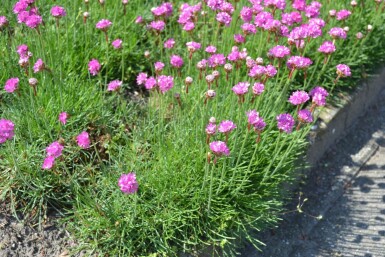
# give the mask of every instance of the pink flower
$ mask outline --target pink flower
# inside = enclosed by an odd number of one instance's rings
[[[264,84],[260,83],[254,83],[253,88],[252,86],[253,94],[256,95],[261,95],[264,91]]]
[[[218,131],[222,133],[228,133],[232,131],[232,130],[236,128],[236,125],[230,120],[225,120],[221,122],[218,127]]]
[[[120,39],[118,39],[114,40],[111,44],[115,49],[121,49],[122,47],[122,43],[124,42]]]
[[[144,84],[144,85],[147,90],[151,90],[153,88],[157,85],[157,82],[155,78],[151,76],[152,77],[150,77],[147,79],[146,80]]]
[[[216,20],[222,24],[228,27],[229,27],[232,19],[230,15],[226,12],[219,12],[216,16]]]
[[[262,76],[266,74],[266,68],[264,66],[258,65],[254,65],[256,66],[252,67],[248,74],[248,76],[253,77],[251,78],[258,79],[262,77]]]
[[[298,118],[300,122],[306,123],[310,123],[314,120],[313,119],[312,115],[310,111],[306,109],[304,109],[299,111],[298,112]]]
[[[137,181],[136,178],[136,174],[132,172],[130,173],[121,175],[118,181],[118,185],[121,191],[126,194],[132,194],[137,192],[139,186]]]
[[[183,30],[188,31],[192,31],[195,27],[195,23],[193,22],[189,22],[191,21],[187,22],[186,22],[183,27]]]
[[[172,38],[169,39],[164,42],[164,48],[170,49],[174,47],[175,43],[175,40]]]
[[[211,142],[209,146],[211,150],[216,156],[220,156],[224,155],[227,156],[231,153],[230,152],[225,142],[221,141],[213,141],[215,142]]]
[[[101,66],[97,59],[93,59],[89,62],[88,67],[88,69],[91,75],[96,76],[99,72],[101,68]]]
[[[326,103],[326,97],[328,96],[328,92],[323,88],[318,86],[316,87],[310,91],[309,95],[312,97],[312,102],[318,106],[324,106]]]
[[[156,31],[163,31],[165,27],[165,22],[160,20],[158,21],[152,21],[149,25],[150,28]]]
[[[115,80],[111,81],[108,85],[107,91],[118,91],[122,85],[122,81],[118,80]]]
[[[351,12],[347,10],[342,10],[336,13],[337,20],[346,20],[351,14]]]
[[[84,149],[86,149],[90,147],[90,143],[89,134],[85,131],[84,131],[80,133],[76,138],[78,146]]]
[[[215,46],[210,45],[208,46],[207,46],[205,50],[206,52],[211,54],[215,54],[217,49],[216,48]]]
[[[347,36],[345,31],[341,28],[336,27],[331,29],[330,28],[329,35],[334,39],[346,39],[346,35]]]
[[[235,34],[234,37],[234,41],[239,44],[241,44],[245,42],[245,37],[243,35],[239,34]]]
[[[280,114],[276,117],[277,123],[278,121],[278,126],[279,130],[283,131],[289,134],[290,133],[292,132],[293,127],[295,123],[295,121],[293,117],[289,114]]]
[[[266,76],[270,78],[275,76],[277,73],[277,69],[272,65],[267,65],[266,68]]]
[[[248,89],[250,85],[250,83],[246,82],[239,82],[239,83],[235,85],[232,89],[233,92],[237,95],[243,95],[247,93],[248,91]]]
[[[12,138],[14,135],[14,124],[12,121],[4,119],[0,119],[0,144],[4,143],[7,140],[12,139]]]
[[[193,41],[189,42],[187,42],[186,45],[188,49],[189,52],[194,52],[201,48],[201,44]]]
[[[0,29],[2,29],[2,28],[7,26],[9,22],[8,21],[6,17],[4,16],[0,16]]]
[[[37,73],[43,71],[45,68],[45,63],[41,60],[43,59],[38,59],[34,65],[33,67],[34,73]]]
[[[26,10],[28,7],[28,3],[25,1],[21,0],[17,2],[16,2],[14,6],[13,7],[13,11],[16,15],[17,14],[23,11],[27,11]]]
[[[216,131],[217,127],[215,123],[211,123],[211,121],[206,127],[205,132],[207,133],[205,134],[212,135],[216,134]]]
[[[304,11],[306,7],[306,0],[294,0],[292,6],[293,8],[298,10],[299,11]]]
[[[46,149],[47,156],[51,156],[55,158],[56,158],[62,155],[62,152],[64,148],[58,141],[54,141],[56,142],[51,143]]]
[[[42,169],[47,170],[51,169],[54,166],[55,162],[55,157],[51,156],[49,156],[45,158],[43,163],[42,165]]]
[[[98,23],[97,21],[96,28],[101,30],[105,32],[107,31],[112,24],[112,22],[106,19],[104,19],[100,20]]]
[[[248,22],[252,21],[253,16],[253,12],[252,8],[245,6],[244,6],[241,11],[240,13],[240,17],[244,22]]]
[[[309,67],[313,62],[308,58],[299,56],[291,56],[287,62],[287,65],[289,69],[305,69]]]
[[[307,92],[303,91],[294,91],[289,98],[289,102],[294,105],[300,105],[308,101],[310,98]]]
[[[218,66],[221,66],[225,64],[226,62],[226,57],[222,54],[214,54],[210,56],[208,60],[209,67],[214,68]]]
[[[288,47],[284,46],[281,46],[279,45],[274,47],[269,50],[269,55],[275,58],[283,58],[289,55],[290,55],[290,49]]]
[[[338,76],[344,77],[348,77],[351,76],[351,72],[349,66],[348,66],[344,64],[339,64],[335,67],[337,68],[337,72]]]
[[[55,6],[51,8],[51,15],[56,18],[60,18],[66,16],[66,12],[64,8],[60,6]]]
[[[173,88],[174,84],[174,80],[172,76],[168,76],[162,75],[158,77],[158,85],[161,92],[164,93]]]
[[[318,51],[327,55],[328,54],[330,54],[336,51],[336,48],[334,44],[332,44],[334,43],[330,41],[326,41],[319,47]]]
[[[13,93],[16,89],[17,91],[19,80],[19,78],[15,77],[16,78],[11,78],[6,81],[4,88],[8,93]]]
[[[135,20],[136,25],[137,24],[140,24],[144,22],[143,17],[141,16],[137,16]]]
[[[18,53],[20,57],[28,56],[28,50],[29,50],[27,45],[23,44],[24,45],[19,45],[17,48],[17,53]]]
[[[165,66],[165,64],[161,62],[155,62],[154,67],[155,67],[155,71],[159,72],[162,71]]]
[[[37,28],[42,22],[42,17],[38,15],[34,14],[29,16],[28,17],[25,22],[26,25],[31,28]]]
[[[61,112],[59,115],[58,119],[62,125],[65,125],[67,122],[68,114],[65,112]]]
[[[146,73],[140,72],[142,73],[139,73],[136,80],[138,85],[142,85],[143,84],[147,81],[148,75]]]
[[[170,59],[170,63],[173,67],[177,68],[181,68],[182,67],[184,63],[182,58],[180,56],[176,55],[172,55]]]
[[[245,23],[241,25],[241,28],[243,32],[245,35],[256,34],[257,31],[255,26],[253,24],[249,23]]]

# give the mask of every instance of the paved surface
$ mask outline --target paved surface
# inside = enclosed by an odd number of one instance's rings
[[[249,246],[242,251],[242,257],[344,257],[352,256],[373,257],[385,257],[385,91],[383,91],[376,102],[363,117],[359,119],[346,136],[329,151],[311,171],[306,173],[301,180],[299,189],[294,191],[298,195],[302,193],[301,199],[308,198],[302,207],[303,213],[293,212],[282,216],[282,223],[275,229],[255,236],[267,244],[260,252]],[[287,209],[295,210],[299,199],[295,199]],[[313,216],[322,215],[322,219],[318,220]]]

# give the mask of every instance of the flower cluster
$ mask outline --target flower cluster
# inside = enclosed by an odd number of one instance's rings
[[[18,0],[13,7],[13,11],[17,16],[18,23],[23,23],[27,26],[31,28],[38,29],[38,26],[43,22],[42,18],[39,13],[37,7],[32,4],[34,4],[34,0]]]
[[[126,194],[132,194],[137,192],[139,186],[137,181],[136,178],[136,174],[132,172],[127,174],[122,174],[118,180],[118,185],[121,191]]]

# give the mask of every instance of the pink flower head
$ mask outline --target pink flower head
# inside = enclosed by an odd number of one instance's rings
[[[248,76],[253,77],[251,78],[258,79],[262,77],[262,76],[266,74],[266,68],[264,66],[258,65],[254,65],[256,66],[252,67],[248,74]]]
[[[84,131],[80,133],[76,138],[78,146],[84,149],[86,149],[90,147],[90,143],[89,134],[85,131]]]
[[[340,10],[342,11],[338,11],[336,14],[337,20],[346,20],[351,14],[351,12],[347,10]]]
[[[47,170],[51,169],[54,166],[55,162],[55,157],[53,156],[47,156],[44,160],[42,165],[42,169]]]
[[[245,37],[243,35],[239,34],[235,34],[234,36],[234,40],[237,44],[241,44],[245,42]]]
[[[264,3],[265,6],[271,8],[283,10],[286,8],[286,1],[284,0],[265,0]]]
[[[56,142],[51,143],[46,149],[47,156],[51,156],[55,158],[56,158],[62,155],[62,152],[64,148],[63,144],[62,146],[58,141],[54,141]]]
[[[232,20],[231,16],[226,12],[219,12],[216,16],[216,20],[220,23],[228,27],[229,27]]]
[[[142,73],[139,73],[136,80],[138,85],[142,85],[143,84],[147,81],[148,75],[146,73],[140,72]]]
[[[136,174],[132,172],[130,173],[121,175],[118,181],[118,185],[121,191],[126,194],[133,194],[137,192],[139,186],[137,181],[136,178]]]
[[[287,64],[288,68],[292,70],[293,69],[305,69],[309,67],[313,62],[308,58],[307,57],[295,56],[291,56],[287,62]]]
[[[274,19],[273,15],[269,12],[264,11],[260,11],[256,16],[254,20],[255,25],[258,27],[263,28],[267,21]]]
[[[295,9],[299,11],[304,11],[306,7],[306,0],[294,0],[292,6]]]
[[[254,125],[257,121],[257,120],[259,117],[259,113],[255,110],[251,110],[246,113],[248,119],[248,123],[251,125]]]
[[[294,105],[300,105],[308,101],[310,98],[307,92],[303,91],[294,91],[289,98],[289,102]]]
[[[64,8],[60,6],[55,6],[51,8],[51,15],[56,18],[60,18],[66,16],[66,12]]]
[[[13,93],[16,89],[17,91],[19,80],[19,78],[15,77],[16,78],[11,78],[6,81],[4,88],[8,93]]]
[[[249,23],[245,23],[241,25],[241,28],[243,32],[245,35],[256,34],[257,30],[255,26],[253,24]]]
[[[181,68],[182,67],[184,63],[182,58],[180,56],[176,55],[172,55],[170,59],[170,63],[173,67],[177,68]]]
[[[254,83],[254,84],[252,88],[253,94],[256,95],[260,95],[264,92],[264,88],[265,88],[264,84],[260,83]]]
[[[112,22],[106,19],[104,19],[100,20],[98,23],[97,21],[96,28],[101,30],[105,32],[107,31],[112,24]]]
[[[136,25],[137,24],[140,24],[144,22],[143,17],[141,16],[137,16],[135,20]]]
[[[191,31],[195,28],[195,24],[196,23],[192,22],[189,21],[185,23],[183,27],[183,30],[187,31]]]
[[[7,26],[9,22],[8,21],[6,17],[4,16],[0,16],[0,29]]]
[[[97,59],[93,59],[89,62],[88,67],[88,69],[91,75],[96,76],[99,72],[101,68],[101,66]]]
[[[174,47],[175,43],[175,40],[172,38],[169,39],[164,42],[164,48],[170,49]]]
[[[214,54],[209,57],[208,62],[209,67],[214,68],[218,66],[221,66],[225,64],[226,62],[226,57],[222,54]]]
[[[122,81],[118,80],[115,80],[111,81],[108,85],[107,91],[118,91],[122,85]]]
[[[4,119],[0,119],[0,144],[4,143],[7,140],[12,139],[12,138],[14,135],[14,124],[12,121]]]
[[[224,1],[220,7],[220,10],[224,12],[226,12],[231,15],[235,10],[232,4],[229,2]]]
[[[216,131],[217,127],[215,123],[211,123],[211,121],[206,127],[205,132],[207,133],[205,134],[212,135],[216,134]]]
[[[24,45],[19,45],[17,48],[17,52],[21,58],[22,57],[28,56],[28,50],[29,50],[27,45],[23,44]]]
[[[269,50],[269,55],[275,58],[283,58],[289,55],[290,55],[290,49],[288,47],[284,46],[281,46],[279,45],[274,47]]]
[[[172,76],[168,76],[162,75],[158,77],[158,85],[161,92],[164,93],[173,88],[174,84],[174,80]]]
[[[245,6],[244,6],[241,11],[240,13],[240,17],[244,22],[248,22],[252,21],[253,15],[253,9],[249,7]]]
[[[237,95],[243,95],[247,93],[248,91],[248,89],[250,85],[250,83],[246,82],[239,82],[239,83],[235,85],[232,89],[233,92]]]
[[[17,14],[23,11],[27,11],[26,10],[28,7],[28,3],[25,1],[21,0],[17,2],[16,2],[14,6],[13,7],[13,11],[16,15]]]
[[[313,119],[312,115],[310,111],[306,109],[304,109],[299,111],[298,112],[298,118],[300,122],[306,123],[310,123],[314,120]]]
[[[291,26],[295,23],[301,23],[302,21],[302,17],[300,13],[298,12],[293,12],[289,13],[282,13],[282,18],[281,22],[286,25]]]
[[[232,131],[232,130],[236,128],[236,126],[232,121],[228,120],[225,120],[221,122],[218,127],[218,131],[222,133],[228,133]]]
[[[34,73],[38,73],[39,72],[44,71],[45,67],[46,67],[44,61],[43,63],[42,59],[38,59],[34,65],[33,67]]]
[[[316,25],[320,27],[321,28],[323,28],[326,24],[326,23],[323,19],[319,18],[313,18],[308,21],[309,25]]]
[[[215,46],[209,45],[211,46],[207,46],[205,50],[206,52],[211,54],[215,54],[217,49],[216,48]]]
[[[189,42],[187,42],[186,45],[188,49],[189,52],[194,52],[201,48],[201,44],[193,41]]]
[[[276,119],[278,123],[278,127],[280,131],[283,131],[289,134],[292,130],[295,123],[295,121],[293,117],[289,114],[279,114],[276,118]]]
[[[330,36],[334,39],[346,39],[347,34],[346,33],[342,28],[335,27],[335,28],[330,29],[330,31],[328,32]]]
[[[312,102],[316,104],[318,106],[324,106],[326,103],[326,97],[328,96],[328,92],[323,88],[318,86],[316,87],[310,91],[309,95],[312,97]]]
[[[266,66],[266,73],[265,71],[266,76],[270,78],[275,76],[277,74],[277,70],[274,66],[269,64],[269,65]]]
[[[324,41],[320,47],[319,47],[318,51],[327,55],[330,54],[331,54],[336,51],[336,47],[335,46],[333,43],[334,42],[329,41],[325,41],[325,43]]]
[[[338,64],[336,67],[338,76],[343,77],[347,77],[351,76],[351,72],[349,66],[348,66],[344,64]]]
[[[37,28],[42,22],[42,17],[36,14],[32,14],[34,15],[29,15],[25,22],[26,25],[31,28]]]
[[[274,32],[279,31],[281,24],[282,23],[278,20],[273,19],[269,19],[263,24],[262,28],[267,31]]]
[[[155,71],[157,72],[161,72],[165,66],[166,65],[162,62],[158,62],[160,61],[154,63]]]
[[[213,141],[215,142],[211,142],[209,146],[210,146],[211,151],[217,156],[221,156],[223,155],[227,156],[231,153],[230,152],[225,142],[221,141]]]
[[[156,79],[155,78],[151,76],[152,77],[150,77],[147,79],[146,80],[144,83],[144,85],[147,90],[151,90],[152,88],[156,87],[157,83]]]
[[[117,49],[121,49],[122,47],[122,43],[124,42],[120,39],[115,39],[117,40],[112,41],[111,46],[112,44],[113,48]]]
[[[149,28],[150,28],[156,31],[163,31],[165,27],[165,22],[161,20],[157,21],[152,21],[149,26]]]
[[[68,114],[66,112],[62,112],[60,113],[58,118],[61,124],[64,125],[67,123]]]

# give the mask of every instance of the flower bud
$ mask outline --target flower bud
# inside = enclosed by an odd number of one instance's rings
[[[212,83],[213,82],[215,78],[214,75],[207,75],[206,78],[206,82],[208,83]]]
[[[33,87],[37,85],[38,84],[38,80],[35,78],[29,78],[28,83],[29,81],[29,85]]]
[[[357,6],[357,2],[354,0],[352,2],[351,0],[351,5],[352,7],[356,7]]]
[[[191,85],[193,81],[193,78],[189,77],[186,77],[185,80],[185,84],[187,85]]]
[[[350,28],[347,26],[342,29],[346,32],[349,32]]]
[[[356,35],[357,40],[358,39],[362,39],[363,38],[363,34],[360,32],[359,31]]]
[[[224,66],[225,71],[227,72],[231,72],[233,68],[232,64],[228,63],[227,62]]]
[[[216,92],[213,90],[209,90],[206,92],[206,96],[209,98],[214,98],[216,96]]]
[[[210,123],[216,123],[216,121],[215,117],[210,117],[209,122]]]
[[[367,27],[368,32],[369,31],[372,31],[373,30],[373,26],[369,24]]]
[[[263,64],[263,58],[259,57],[257,58],[256,59],[256,64],[261,65]]]
[[[149,57],[150,59],[150,53],[147,49],[144,53],[144,57],[148,59]]]
[[[336,13],[336,10],[329,10],[329,14],[331,17],[335,17]]]

